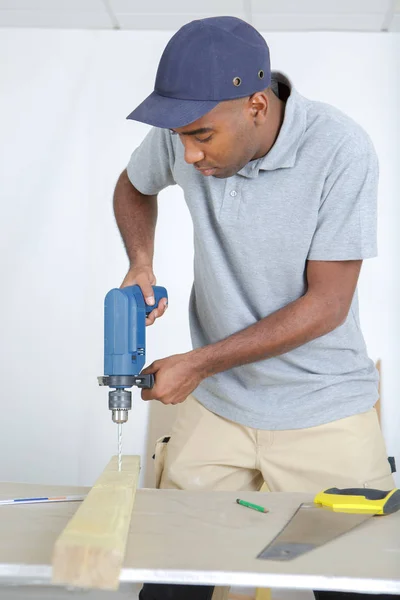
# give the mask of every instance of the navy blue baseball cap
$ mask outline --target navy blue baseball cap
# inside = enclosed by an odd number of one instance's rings
[[[157,72],[154,90],[127,118],[162,128],[176,128],[184,126],[195,121],[210,111],[222,101],[249,96],[268,87],[271,81],[269,49],[264,39],[258,31],[243,20],[228,16],[221,16],[192,21],[178,30],[168,43],[161,57]]]

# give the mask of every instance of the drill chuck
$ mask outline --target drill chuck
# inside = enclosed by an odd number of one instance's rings
[[[109,408],[112,412],[112,420],[116,423],[125,423],[128,419],[128,412],[132,407],[132,395],[130,391],[122,388],[119,388],[109,392]]]
[[[128,411],[126,410],[121,410],[113,409],[112,412],[112,420],[114,423],[121,424],[126,423],[128,419]]]
[[[104,376],[98,377],[98,382],[100,386],[116,387],[117,388],[109,392],[109,408],[112,412],[112,420],[116,423],[125,423],[128,419],[128,412],[132,407],[132,395],[130,391],[124,388],[124,386],[129,387],[136,386],[139,388],[150,389],[154,384],[154,374],[133,376],[129,375],[119,376],[121,375]]]

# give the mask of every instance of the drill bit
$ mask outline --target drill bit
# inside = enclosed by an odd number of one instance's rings
[[[122,423],[118,423],[118,471],[120,472],[122,469]]]

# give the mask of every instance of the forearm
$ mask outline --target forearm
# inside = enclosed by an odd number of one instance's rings
[[[129,259],[131,266],[146,265],[152,265],[154,250],[154,241],[155,229],[157,218],[157,196],[147,196],[140,193],[131,183],[125,170],[121,175],[117,183],[114,194],[114,212],[117,224],[123,240]]]
[[[324,301],[319,297],[311,294],[307,294],[267,317],[217,343],[205,346],[194,351],[194,357],[197,365],[204,378],[235,367],[280,355],[296,348],[335,329],[343,322],[343,313],[340,306],[329,300]]]

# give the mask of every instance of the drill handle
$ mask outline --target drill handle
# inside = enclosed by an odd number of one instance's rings
[[[145,310],[146,314],[147,317],[153,309],[154,310],[157,306],[158,306],[159,302],[162,298],[167,298],[168,300],[168,296],[166,288],[161,286],[152,286],[153,288],[154,296],[155,300],[155,304],[151,306],[146,304]]]
[[[153,374],[149,374],[145,375],[140,375],[135,378],[135,385],[139,388],[145,389],[149,389],[153,388],[155,379]]]

